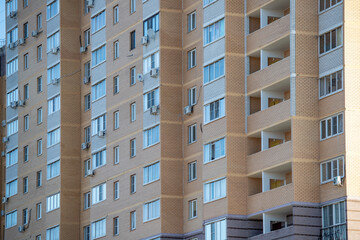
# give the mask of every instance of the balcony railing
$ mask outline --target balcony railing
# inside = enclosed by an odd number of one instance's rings
[[[345,240],[347,239],[346,234],[346,224],[347,223],[343,224],[326,228],[323,228],[321,231],[321,238],[318,240]]]

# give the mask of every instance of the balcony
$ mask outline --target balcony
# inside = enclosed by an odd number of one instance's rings
[[[321,231],[321,239],[324,240],[329,240],[338,239],[345,240],[346,238],[346,224],[347,223],[343,224],[326,228],[323,228]]]

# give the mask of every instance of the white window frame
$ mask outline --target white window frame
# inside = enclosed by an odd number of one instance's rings
[[[114,200],[118,200],[120,196],[120,185],[119,181],[115,181],[114,184]]]
[[[343,134],[344,130],[344,113],[342,112],[337,114],[336,114],[326,118],[320,120],[320,141],[321,141]],[[336,118],[336,134],[333,134],[333,127],[334,127],[333,123],[333,118]],[[325,128],[326,134],[325,132],[325,136],[323,139],[323,131],[322,127],[324,123],[325,124]],[[328,132],[329,128],[329,120],[330,122],[330,129],[331,133]]]
[[[148,56],[143,59],[143,73],[144,75],[149,73],[151,69],[155,68],[159,68],[160,60],[159,61],[160,56],[159,51]]]
[[[160,162],[156,162],[154,163],[153,163],[144,167],[143,170],[143,184],[144,186],[159,180],[160,178]]]
[[[60,110],[61,106],[61,102],[60,95],[56,95],[58,96],[53,97],[48,100],[48,115],[50,115]]]
[[[193,161],[193,162],[188,163],[188,182],[191,182],[197,180],[197,161]]]
[[[187,55],[188,65],[187,69],[189,70],[195,67],[196,67],[197,63],[195,62],[197,62],[196,57],[196,48],[193,49],[189,51],[188,51]]]
[[[7,62],[6,75],[8,77],[17,72],[18,72],[18,57],[15,57],[15,58]]]
[[[119,79],[120,81],[119,76],[120,75],[118,75],[114,77],[113,80],[113,93],[115,94],[119,93],[120,88],[119,83],[120,85]]]
[[[346,203],[345,201],[342,201],[323,206],[321,210],[322,214],[322,232],[325,233],[327,229],[330,233],[332,231],[336,231],[340,232],[339,236],[340,238],[338,239],[346,239],[346,221],[347,223],[346,217]]]
[[[84,198],[84,210],[89,209],[91,206],[91,192],[87,192],[83,194]]]
[[[113,115],[114,121],[114,130],[119,129],[120,115],[119,111],[115,111]]]
[[[204,160],[204,164],[206,164],[217,160],[225,157],[226,155],[226,138],[224,137],[219,139],[218,139],[208,143],[204,144],[204,155],[203,153]],[[215,152],[220,149],[220,153],[224,153],[219,155],[216,158],[217,153]],[[220,148],[223,147],[223,149]],[[214,158],[211,157],[214,156]]]
[[[343,90],[343,71],[342,69],[340,70],[335,72],[319,78],[319,99],[326,98],[324,97],[330,96]],[[333,92],[333,84],[335,81],[335,88],[336,88]],[[335,75],[335,79],[334,81],[334,77]],[[323,95],[322,93],[323,91]]]
[[[56,0],[54,1],[53,1],[47,5],[47,12],[46,17],[47,15],[47,21],[53,18],[59,14],[59,2],[60,1]]]
[[[197,199],[193,199],[188,202],[188,207],[189,211],[188,214],[188,218],[189,220],[197,218],[197,211],[198,213],[197,206]]]
[[[225,75],[225,67],[226,69],[225,62],[225,58],[222,58],[204,66],[203,73],[203,79],[204,85],[206,85],[219,79],[223,78]],[[210,75],[210,73],[213,73],[213,76]]]
[[[329,7],[326,7],[326,0],[323,0],[323,5],[324,7],[321,11],[321,4],[322,0],[319,0],[319,13],[322,13],[339,5],[344,1],[342,0],[336,0],[338,1],[334,4],[332,4],[332,1],[329,1],[330,5]]]
[[[118,40],[114,42],[113,46],[114,50],[113,48],[114,57],[114,61],[115,60],[119,58],[119,42]]]
[[[100,184],[96,186],[92,187],[91,193],[92,199],[92,205],[94,205],[102,202],[106,200],[106,182],[101,184]]]
[[[226,219],[222,219],[220,220],[214,221],[206,224],[205,227],[205,239],[220,240],[227,239],[227,226]],[[211,237],[214,236],[214,238]]]
[[[344,36],[343,35],[343,26],[339,26],[329,31],[323,33],[319,35],[318,41],[319,53],[319,57],[320,57],[330,52],[334,51],[334,50],[342,47],[343,45]],[[335,47],[331,46],[333,45],[332,40],[333,40],[332,36],[334,30],[336,33],[336,42]],[[329,36],[330,41],[329,46],[330,46],[329,50],[326,50],[327,43],[326,40],[326,36],[327,34],[331,34]],[[324,40],[324,48],[322,53],[321,51],[321,40],[322,36]],[[340,31],[340,33],[337,32]],[[340,40],[339,38],[340,35]]]
[[[47,37],[47,53],[50,53],[51,52],[53,48],[58,48],[60,45],[60,31],[58,31],[54,33]]]
[[[18,179],[15,179],[11,181],[6,183],[6,188],[5,192],[6,190],[5,196],[9,198],[10,197],[16,195],[18,192]]]
[[[101,30],[102,29],[106,26],[106,14],[105,10],[104,10],[95,15],[96,16],[91,17],[91,33],[93,34]]]
[[[197,22],[196,17],[196,11],[192,11],[194,12],[189,13],[187,18],[188,22],[188,33],[194,31],[196,28],[197,23],[195,22]]]
[[[134,13],[135,11],[136,13],[136,0],[130,0],[130,14]]]
[[[60,208],[60,193],[56,193],[56,194],[51,195],[46,198],[46,211],[47,213],[55,210]]]
[[[225,98],[220,98],[222,99],[219,99],[204,105],[204,124],[207,124],[213,122],[226,116],[226,107]],[[211,119],[211,118],[213,114],[214,115],[213,117],[215,118]],[[212,111],[212,110],[215,111],[212,115]],[[217,110],[218,112],[218,116],[216,116],[217,114]]]
[[[136,193],[136,180],[137,182],[136,178],[136,174],[132,174],[130,177],[130,194],[132,194]]]
[[[197,125],[196,123],[191,125],[188,128],[188,144],[192,144],[196,142],[197,142]]]
[[[144,112],[148,111],[152,106],[158,106],[160,101],[160,92],[159,87],[148,92],[143,95],[144,108]]]
[[[130,104],[130,122],[132,122],[136,121],[136,102],[134,102]]]
[[[54,178],[60,175],[60,160],[57,160],[47,164],[47,180],[53,179]]]
[[[94,102],[106,96],[106,79],[105,79],[98,82],[93,85],[92,86],[92,102]]]
[[[342,178],[344,177],[345,173],[345,165],[344,156],[340,156],[320,163],[320,180],[321,184],[326,184],[324,183],[332,182],[334,177],[339,176]],[[325,176],[324,177],[324,173],[327,175]],[[329,174],[330,172],[330,176],[327,176]],[[342,173],[339,171],[342,170]],[[333,173],[336,171],[336,174]]]
[[[60,77],[60,63],[58,63],[53,66],[49,67],[47,70],[47,83],[48,85],[52,83],[52,81],[56,79],[60,79],[61,75]]]
[[[119,5],[117,5],[113,7],[113,23],[114,25],[118,23],[119,23]]]
[[[204,201],[204,203],[209,203],[217,200],[222,199],[227,197],[227,181],[226,177],[218,179],[217,179],[204,183],[204,188],[203,192],[204,196],[203,195]],[[215,188],[220,187],[219,191]]]
[[[135,85],[136,83],[136,67],[132,67],[130,70],[130,86]]]
[[[101,167],[106,165],[106,149],[103,149],[99,151],[92,154],[92,161],[93,165],[92,167],[93,170]]]
[[[8,123],[7,124],[7,137],[9,137],[17,133],[18,133],[18,119],[12,121]]]
[[[143,131],[143,149],[145,149],[157,144],[160,142],[160,125],[156,125],[156,126],[149,128]]]
[[[40,220],[42,217],[42,203],[37,203],[36,206],[36,220]]]
[[[144,203],[143,208],[143,223],[154,220],[160,218],[161,205],[160,200],[161,199],[157,199]],[[152,208],[157,208],[155,209]]]
[[[102,219],[97,220],[91,223],[91,238],[92,240],[106,236],[106,218],[102,218]]]
[[[92,68],[93,68],[105,62],[106,60],[106,44],[103,45],[97,48],[92,51]]]
[[[5,219],[5,229],[8,229],[17,225],[17,210],[13,210],[15,211],[12,211],[6,214]],[[11,219],[8,219],[9,218]]]
[[[225,22],[224,18],[221,19],[208,25],[204,27],[203,36],[204,41],[203,44],[204,47],[224,37],[225,35]],[[214,32],[212,37],[215,37],[212,39],[210,39],[211,33]],[[218,35],[215,34],[217,34],[216,29],[219,29]],[[208,29],[212,29],[211,31]],[[224,29],[221,29],[222,28]],[[206,36],[207,35],[209,36]]]
[[[188,104],[189,106],[193,106],[196,105],[197,101],[197,96],[196,92],[197,90],[196,86],[194,87],[193,87],[189,89],[188,90]]]
[[[92,130],[92,134],[90,135],[94,136],[98,134],[100,130],[101,131],[106,131],[106,114],[102,114],[104,115],[101,115],[92,120],[91,125]]]
[[[51,147],[59,143],[60,143],[61,139],[60,140],[61,136],[60,137],[61,133],[61,132],[60,128],[60,127],[53,130],[48,132],[47,135],[47,148]]]
[[[117,146],[113,148],[114,154],[114,164],[119,164],[120,152],[119,146]]]
[[[11,150],[6,153],[6,168],[7,168],[14,165],[18,163],[18,148],[16,148]]]
[[[58,240],[60,239],[60,235],[59,233],[60,229],[59,225],[52,227],[47,229],[46,232],[47,240]]]
[[[131,213],[130,211],[130,231],[132,231],[136,229],[136,211],[132,211]]]

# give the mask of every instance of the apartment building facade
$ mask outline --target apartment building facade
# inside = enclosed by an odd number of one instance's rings
[[[6,79],[3,83],[2,133],[2,218],[1,239],[71,239],[187,239],[191,240],[262,239],[358,239],[360,231],[358,175],[358,123],[358,58],[360,4],[355,0],[82,0],[8,0],[6,4]]]

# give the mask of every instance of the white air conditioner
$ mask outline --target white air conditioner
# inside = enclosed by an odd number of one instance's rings
[[[148,36],[143,36],[141,39],[141,44],[145,46],[148,44]]]
[[[60,78],[56,78],[51,80],[51,84],[55,85],[59,84],[60,80]]]
[[[2,200],[2,201],[3,204],[7,203],[9,198],[7,197],[3,197]]]
[[[24,225],[22,225],[18,227],[18,231],[20,232],[24,232],[25,230],[25,229]]]
[[[9,137],[3,137],[3,143],[7,143],[9,141]]]
[[[90,171],[89,169],[87,175],[90,176],[94,176],[95,174],[95,170],[90,169]]]
[[[59,52],[60,48],[58,47],[54,48],[52,48],[51,51],[52,54],[57,54]]]
[[[32,30],[32,37],[38,37],[39,33],[38,30],[34,30],[33,32]]]
[[[87,5],[89,8],[93,8],[94,6],[94,0],[87,0]]]
[[[17,11],[11,11],[10,14],[10,18],[15,18],[17,15]]]
[[[3,157],[7,156],[6,155],[6,154],[3,150],[1,153],[2,158]]]
[[[100,137],[104,137],[105,136],[105,132],[107,131],[103,130],[100,130],[102,131],[98,131],[98,136]]]
[[[26,102],[25,100],[20,100],[18,103],[19,106],[25,106]]]
[[[91,79],[90,76],[85,76],[83,79],[83,83],[85,84],[89,84]]]
[[[139,82],[143,82],[144,80],[143,74],[137,74],[137,79]]]
[[[12,42],[8,44],[8,48],[11,49],[15,48],[16,46],[15,42]]]
[[[88,143],[82,143],[81,145],[81,149],[84,150],[88,149],[90,146],[90,144]]]
[[[159,107],[158,105],[153,105],[155,106],[151,106],[150,110],[150,114],[155,115],[159,114],[158,113]]]
[[[18,101],[12,101],[10,104],[11,109],[12,108],[16,108],[18,105]]]
[[[6,126],[6,120],[2,120],[1,124],[3,128],[4,127]]]
[[[80,47],[80,53],[85,53],[87,50],[87,46],[83,46],[85,47]]]
[[[19,45],[25,45],[26,40],[24,38],[20,38],[19,41]]]
[[[342,186],[342,180],[341,176],[337,176],[333,178],[333,185],[338,186]]]
[[[190,115],[191,114],[193,110],[193,106],[189,106],[191,105],[187,106],[184,108],[184,114],[186,115]]]
[[[156,77],[157,77],[159,73],[159,69],[157,68],[152,68],[150,71],[150,76],[155,78]]]

